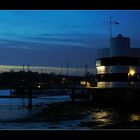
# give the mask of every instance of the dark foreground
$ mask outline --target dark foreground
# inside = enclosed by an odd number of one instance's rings
[[[34,129],[65,130],[87,130],[108,129],[140,129],[140,111],[138,106],[136,104],[135,106],[128,104],[113,104],[115,105],[109,104],[103,105],[100,103],[96,104],[92,102],[88,101],[79,101],[75,102],[67,101],[66,102],[62,102],[49,104],[45,104],[38,106],[34,106],[32,112],[29,113],[26,117],[22,118],[8,120],[2,121],[0,126],[3,127],[4,125],[8,126],[7,129]]]

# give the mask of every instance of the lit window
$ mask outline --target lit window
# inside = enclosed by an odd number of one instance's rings
[[[97,67],[97,73],[100,74],[104,74],[106,71],[106,67],[104,66],[101,66]]]
[[[134,76],[135,72],[136,71],[132,68],[130,68],[128,75],[129,76]]]
[[[91,85],[88,81],[86,84],[86,88],[90,88],[91,86]]]
[[[86,81],[81,81],[80,84],[82,85],[86,85]]]
[[[96,67],[101,65],[101,60],[96,60]]]

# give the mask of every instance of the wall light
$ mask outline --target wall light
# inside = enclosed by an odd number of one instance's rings
[[[131,68],[128,74],[128,76],[134,76],[136,72],[135,71],[135,70]]]

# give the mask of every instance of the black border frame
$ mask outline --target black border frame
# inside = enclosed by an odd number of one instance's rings
[[[16,10],[14,9],[20,10],[29,9],[34,10],[38,9],[39,10],[45,10],[62,9],[66,10],[68,9],[85,10],[139,10],[140,8],[140,1],[138,0],[1,0],[0,3],[0,9],[5,10]],[[23,139],[40,139],[38,140],[47,139],[49,140],[58,139],[64,140],[62,139],[68,140],[91,139],[101,139],[99,138],[106,139],[115,139],[113,138],[121,139],[123,136],[128,137],[133,139],[137,137],[136,136],[140,134],[139,130],[117,130],[113,129],[115,130],[89,130],[84,131],[82,130],[75,131],[69,130],[63,131],[56,131],[50,130],[52,131],[36,130],[10,130],[12,131],[6,130],[0,130],[0,135],[1,139],[12,139],[16,140]]]
[[[17,10],[26,9],[43,9],[41,10],[50,9],[48,10],[57,9],[66,9],[64,10],[71,9],[82,9],[88,10],[86,9],[97,10],[115,10],[119,9],[120,10],[139,9],[140,7],[140,1],[138,0],[1,0],[0,3],[0,9],[10,9],[8,10],[15,9],[19,9]]]

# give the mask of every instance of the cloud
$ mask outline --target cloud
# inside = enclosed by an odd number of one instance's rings
[[[45,49],[46,48],[46,44],[44,43],[32,41],[24,40],[16,40],[4,39],[0,39],[0,47],[12,48],[27,49],[35,50],[36,49],[43,49],[41,48]]]
[[[85,47],[101,47],[101,46],[103,47],[108,45],[108,41],[110,41],[106,37],[100,34],[81,33],[75,33],[71,34],[73,33],[61,34],[49,34],[45,33],[43,34],[37,35],[34,37],[26,37],[25,39],[29,40],[27,41],[32,41],[36,42],[45,43],[49,45],[52,45],[50,44],[57,46],[57,44],[63,46],[64,44],[66,48],[68,46],[71,47],[69,46]]]
[[[59,35],[61,34],[54,34],[48,35],[50,34],[37,35],[34,37],[27,37],[20,40],[0,39],[0,52],[2,52],[2,55],[0,55],[0,64],[15,65],[21,65],[25,64],[26,65],[28,64],[36,66],[58,66],[58,68],[61,64],[65,67],[68,60],[69,61],[70,67],[84,67],[85,64],[88,64],[89,67],[95,67],[95,60],[97,56],[97,49],[95,48],[101,47],[105,47],[106,39],[104,36],[101,36],[97,34],[87,34],[85,33],[81,34],[77,33],[72,36],[71,34],[63,35],[65,34]]]
[[[64,67],[66,64],[68,60],[70,64],[70,67],[84,67],[85,64],[88,64],[89,66],[93,66],[94,62],[94,58],[96,57],[96,49],[90,48],[80,48],[75,46],[71,47],[64,47],[60,46],[54,47],[48,47],[48,49],[33,49],[35,50],[29,49],[9,47],[3,46],[0,44],[1,47],[0,48],[1,55],[0,56],[0,64],[6,65],[4,64],[11,65],[20,65],[24,64],[26,65],[28,64],[38,66],[59,66],[62,64]]]

